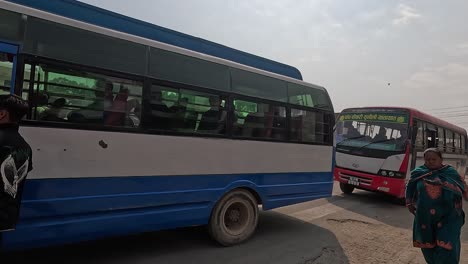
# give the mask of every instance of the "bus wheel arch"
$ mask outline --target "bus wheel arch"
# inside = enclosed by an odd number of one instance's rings
[[[218,200],[212,210],[208,225],[208,231],[211,237],[219,244],[225,246],[232,246],[247,241],[254,233],[258,224],[259,212],[258,205],[261,201],[260,196],[253,190],[245,188],[237,188],[228,192]]]

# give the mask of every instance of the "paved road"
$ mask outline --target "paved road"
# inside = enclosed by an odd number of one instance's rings
[[[16,263],[49,263],[195,263],[209,264],[214,263],[228,264],[233,263],[305,263],[309,264],[328,263],[373,263],[373,258],[364,259],[362,255],[375,254],[375,258],[380,258],[380,263],[421,263],[419,251],[411,249],[401,251],[398,247],[409,248],[412,220],[411,216],[404,207],[396,205],[381,195],[361,191],[349,196],[343,196],[337,188],[333,197],[261,213],[258,230],[253,238],[245,244],[228,248],[221,247],[212,242],[203,227],[187,228],[105,240],[82,244],[16,253],[8,256]],[[468,231],[465,227],[462,240],[468,243]],[[468,254],[468,247],[463,252]],[[397,256],[400,261],[394,262]],[[383,258],[389,258],[388,262]],[[389,245],[387,250],[385,244]]]

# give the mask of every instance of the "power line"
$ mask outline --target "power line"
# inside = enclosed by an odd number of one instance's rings
[[[455,120],[457,119],[451,119],[451,122],[468,122],[468,119],[466,118],[462,119]]]
[[[438,118],[443,118],[458,117],[463,117],[468,116],[468,113],[464,114],[451,115],[443,116],[438,116]]]
[[[445,120],[450,123],[455,123],[453,124],[458,123],[466,122],[466,120]]]
[[[464,108],[468,107],[468,105],[464,105],[466,106],[451,107],[441,108],[427,109],[423,109],[424,111],[439,110],[455,109]]]
[[[432,112],[432,114],[437,115],[441,114],[454,113],[468,113],[468,109],[464,110],[458,110],[450,111],[436,112]]]
[[[453,114],[437,115],[433,115],[439,118],[444,117],[462,117],[468,114],[468,113],[461,113],[457,114]]]
[[[458,114],[454,114],[438,115],[434,115],[435,117],[443,119],[444,118],[459,117],[463,117],[467,118],[466,117],[468,114],[468,113],[460,113]]]

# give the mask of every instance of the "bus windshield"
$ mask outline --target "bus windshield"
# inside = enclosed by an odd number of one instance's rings
[[[408,117],[406,113],[371,113],[345,113],[341,114],[336,125],[336,137],[337,147],[345,147],[348,149],[369,149],[393,151],[404,151],[408,137]]]

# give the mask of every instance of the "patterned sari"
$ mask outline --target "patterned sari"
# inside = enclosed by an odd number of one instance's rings
[[[453,167],[446,165],[434,171],[423,165],[413,171],[406,187],[406,207],[415,209],[415,215],[413,227],[413,245],[422,249],[422,251],[427,263],[431,264],[440,263],[459,263],[460,253],[461,249],[460,242],[460,231],[465,221],[465,216],[462,206],[462,198],[468,199],[468,191],[464,180]]]

